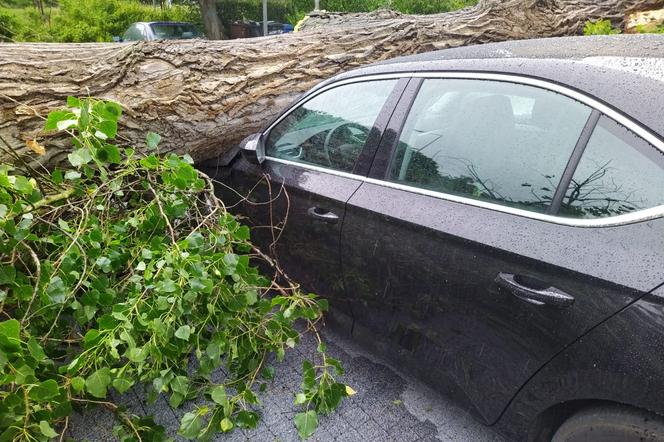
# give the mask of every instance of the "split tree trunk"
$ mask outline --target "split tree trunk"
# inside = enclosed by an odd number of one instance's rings
[[[163,135],[162,150],[189,154],[196,160],[214,157],[231,147],[245,136],[260,128],[296,96],[331,75],[368,63],[397,56],[456,46],[514,39],[578,34],[587,20],[602,18],[620,20],[626,12],[664,6],[664,0],[483,0],[475,7],[450,13],[427,16],[407,16],[395,14],[386,19],[371,15],[348,15],[312,19],[312,27],[300,33],[245,40],[211,41],[152,42],[128,44],[0,44],[0,136],[24,154],[33,156],[24,143],[35,138],[43,140],[48,149],[41,162],[54,161],[61,157],[63,147],[57,137],[40,133],[42,118],[51,109],[63,105],[67,95],[103,97],[117,101],[125,107],[124,128],[125,143],[141,147],[148,129]]]

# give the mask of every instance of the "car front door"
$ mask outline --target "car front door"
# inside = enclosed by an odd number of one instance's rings
[[[346,288],[355,318],[354,336],[415,371],[492,424],[521,386],[556,354],[588,330],[659,284],[662,275],[644,268],[661,269],[664,264],[664,234],[653,242],[647,215],[639,223],[639,214],[663,203],[664,174],[662,154],[587,105],[541,87],[535,81],[487,78],[425,78],[414,100],[405,94],[398,108],[410,109],[405,122],[392,119],[389,126],[393,136],[385,137],[368,178],[349,200],[342,235],[342,258]]]
[[[267,158],[260,166],[241,158],[237,159],[230,170],[218,170],[216,179],[224,183],[217,187],[232,212],[245,215],[252,228],[252,240],[264,250],[276,256],[282,269],[306,290],[331,298],[343,293],[339,256],[340,233],[345,213],[345,204],[361,183],[360,178],[366,174],[387,122],[407,80],[388,79],[377,81],[356,81],[326,87],[305,98],[279,119],[264,133]]]

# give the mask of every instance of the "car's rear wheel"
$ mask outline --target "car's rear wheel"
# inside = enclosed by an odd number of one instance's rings
[[[658,415],[630,407],[618,405],[614,406],[603,406],[583,410],[573,415],[562,424],[552,437],[552,442],[609,442],[664,441],[664,419]]]

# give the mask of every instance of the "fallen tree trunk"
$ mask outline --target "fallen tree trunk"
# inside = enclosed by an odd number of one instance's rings
[[[0,136],[22,154],[35,156],[26,146],[27,140],[47,138],[48,151],[40,160],[45,163],[55,161],[62,155],[60,140],[40,132],[43,117],[48,110],[62,105],[67,95],[101,97],[119,102],[126,108],[124,142],[141,147],[147,129],[164,135],[163,150],[190,154],[196,160],[214,157],[263,125],[297,95],[329,76],[364,64],[397,56],[450,47],[504,40],[577,34],[587,20],[602,18],[621,19],[626,13],[664,6],[663,0],[481,0],[478,6],[450,13],[427,16],[410,16],[395,14],[383,19],[380,14],[317,17],[300,33],[249,40],[157,42],[124,44],[0,44]]]

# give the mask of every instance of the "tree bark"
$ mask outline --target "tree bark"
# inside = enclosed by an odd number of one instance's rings
[[[219,40],[223,39],[223,34],[221,22],[218,15],[216,0],[199,0],[199,4],[207,38],[211,40]]]
[[[664,6],[664,0],[483,0],[475,7],[450,13],[428,16],[395,15],[386,19],[370,15],[344,15],[344,24],[331,18],[300,33],[246,40],[149,42],[124,44],[0,44],[0,136],[25,155],[35,156],[24,143],[35,138],[47,145],[47,154],[38,159],[43,162],[58,161],[64,147],[58,137],[40,132],[44,117],[50,109],[62,106],[68,95],[101,97],[118,101],[126,110],[121,131],[125,143],[141,148],[147,130],[163,135],[162,150],[189,154],[196,160],[215,157],[263,126],[295,97],[329,76],[365,64],[397,56],[457,46],[515,39],[579,34],[586,20],[604,18],[619,20],[628,12]]]

